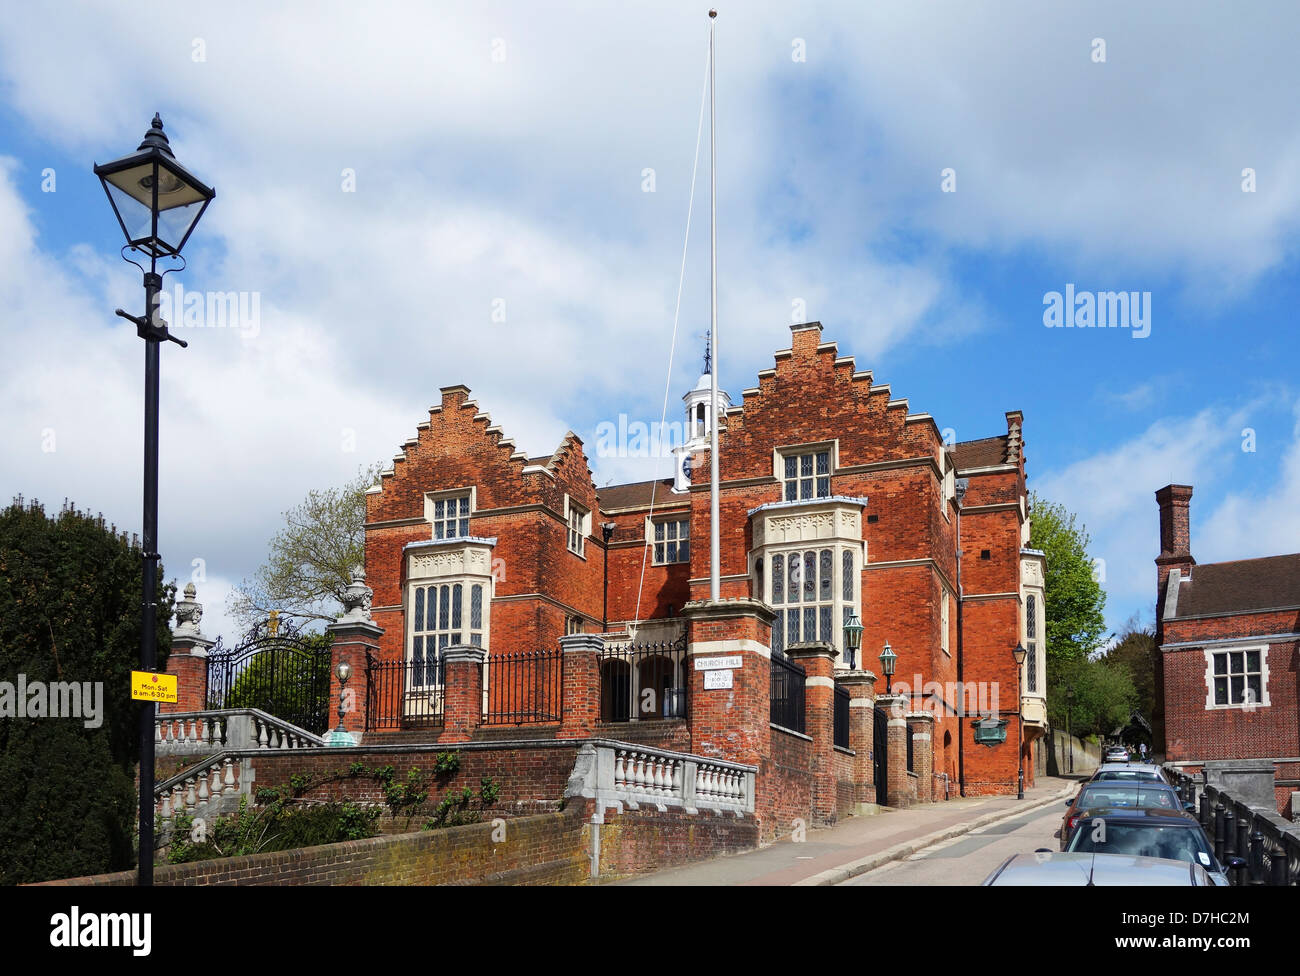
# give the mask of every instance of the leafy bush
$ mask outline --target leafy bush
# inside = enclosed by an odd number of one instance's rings
[[[0,681],[16,683],[20,673],[30,681],[102,682],[102,726],[91,729],[79,718],[7,718],[0,721],[0,883],[10,885],[78,875],[130,869],[135,862],[134,767],[138,760],[138,727],[143,704],[129,699],[130,671],[139,668],[142,599],[140,546],[98,518],[66,506],[53,518],[38,504],[17,500],[0,512]],[[156,668],[164,670],[171,642],[168,624],[174,604],[175,586],[164,583],[160,567],[156,616]]]

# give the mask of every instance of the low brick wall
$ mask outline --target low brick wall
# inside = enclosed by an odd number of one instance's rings
[[[597,736],[680,752],[691,753],[691,743],[689,725],[685,720],[652,720],[646,721],[619,723],[598,723],[595,733]]]
[[[156,886],[289,885],[423,885],[476,884],[538,885],[583,883],[589,876],[589,863],[584,842],[586,829],[583,806],[577,805],[568,811],[512,819],[505,825],[501,841],[492,839],[497,828],[491,822],[338,843],[295,850],[156,867],[154,877]],[[135,871],[46,882],[50,885],[130,886],[137,882]]]
[[[599,831],[600,880],[638,874],[756,847],[759,830],[755,817],[730,814],[687,814],[680,810],[639,809],[618,814],[608,810],[605,824],[591,825],[592,805],[578,802],[558,812],[428,831],[411,832],[287,851],[155,867],[156,886],[318,885],[575,885],[590,882],[593,829]],[[137,881],[135,871],[43,882],[47,886],[133,886]]]
[[[759,824],[753,816],[738,817],[733,814],[700,814],[692,817],[676,809],[665,812],[643,807],[639,810],[606,817],[606,823],[599,826],[600,854],[599,871],[602,880],[643,873],[754,848],[759,844]]]
[[[812,742],[809,738],[774,726],[771,730],[771,755],[762,761],[757,779],[756,805],[763,844],[792,832],[796,819],[810,826],[813,784],[811,765]]]
[[[286,785],[293,775],[311,775],[314,782],[302,795],[302,799],[383,802],[384,786],[370,777],[345,778],[331,782],[322,781],[358,762],[371,769],[392,765],[395,781],[404,781],[411,767],[421,770],[427,780],[431,807],[446,793],[464,787],[477,791],[484,776],[493,777],[501,787],[496,807],[503,815],[548,809],[562,797],[580,745],[575,741],[540,740],[511,742],[475,742],[451,745],[363,746],[351,748],[280,751],[253,754],[254,788]],[[437,756],[443,753],[455,753],[461,762],[457,772],[449,775],[436,775]]]
[[[840,820],[853,815],[856,807],[856,784],[854,778],[854,754],[836,748],[833,753],[833,761],[836,778],[836,818]]]

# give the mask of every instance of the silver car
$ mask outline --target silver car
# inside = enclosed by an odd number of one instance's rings
[[[985,886],[1215,886],[1215,882],[1201,865],[1166,859],[1131,855],[1058,852],[1040,850],[1033,853],[1017,854],[1007,859],[981,883]]]
[[[1129,762],[1105,762],[1100,765],[1091,778],[1092,780],[1153,781],[1170,785],[1162,767],[1157,764]]]

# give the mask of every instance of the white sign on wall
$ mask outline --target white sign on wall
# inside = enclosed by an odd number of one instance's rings
[[[695,670],[699,671],[730,670],[741,668],[743,664],[741,655],[734,655],[705,658],[695,658]]]
[[[735,673],[731,670],[709,670],[704,673],[704,686],[705,690],[721,689],[733,689],[733,675]]]

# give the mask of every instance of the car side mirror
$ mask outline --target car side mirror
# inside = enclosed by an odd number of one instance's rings
[[[1196,809],[1196,804],[1192,802],[1186,802],[1183,806],[1186,811],[1190,812],[1194,812]]]
[[[1073,804],[1074,800],[1069,798],[1067,798],[1064,802],[1067,807]]]

